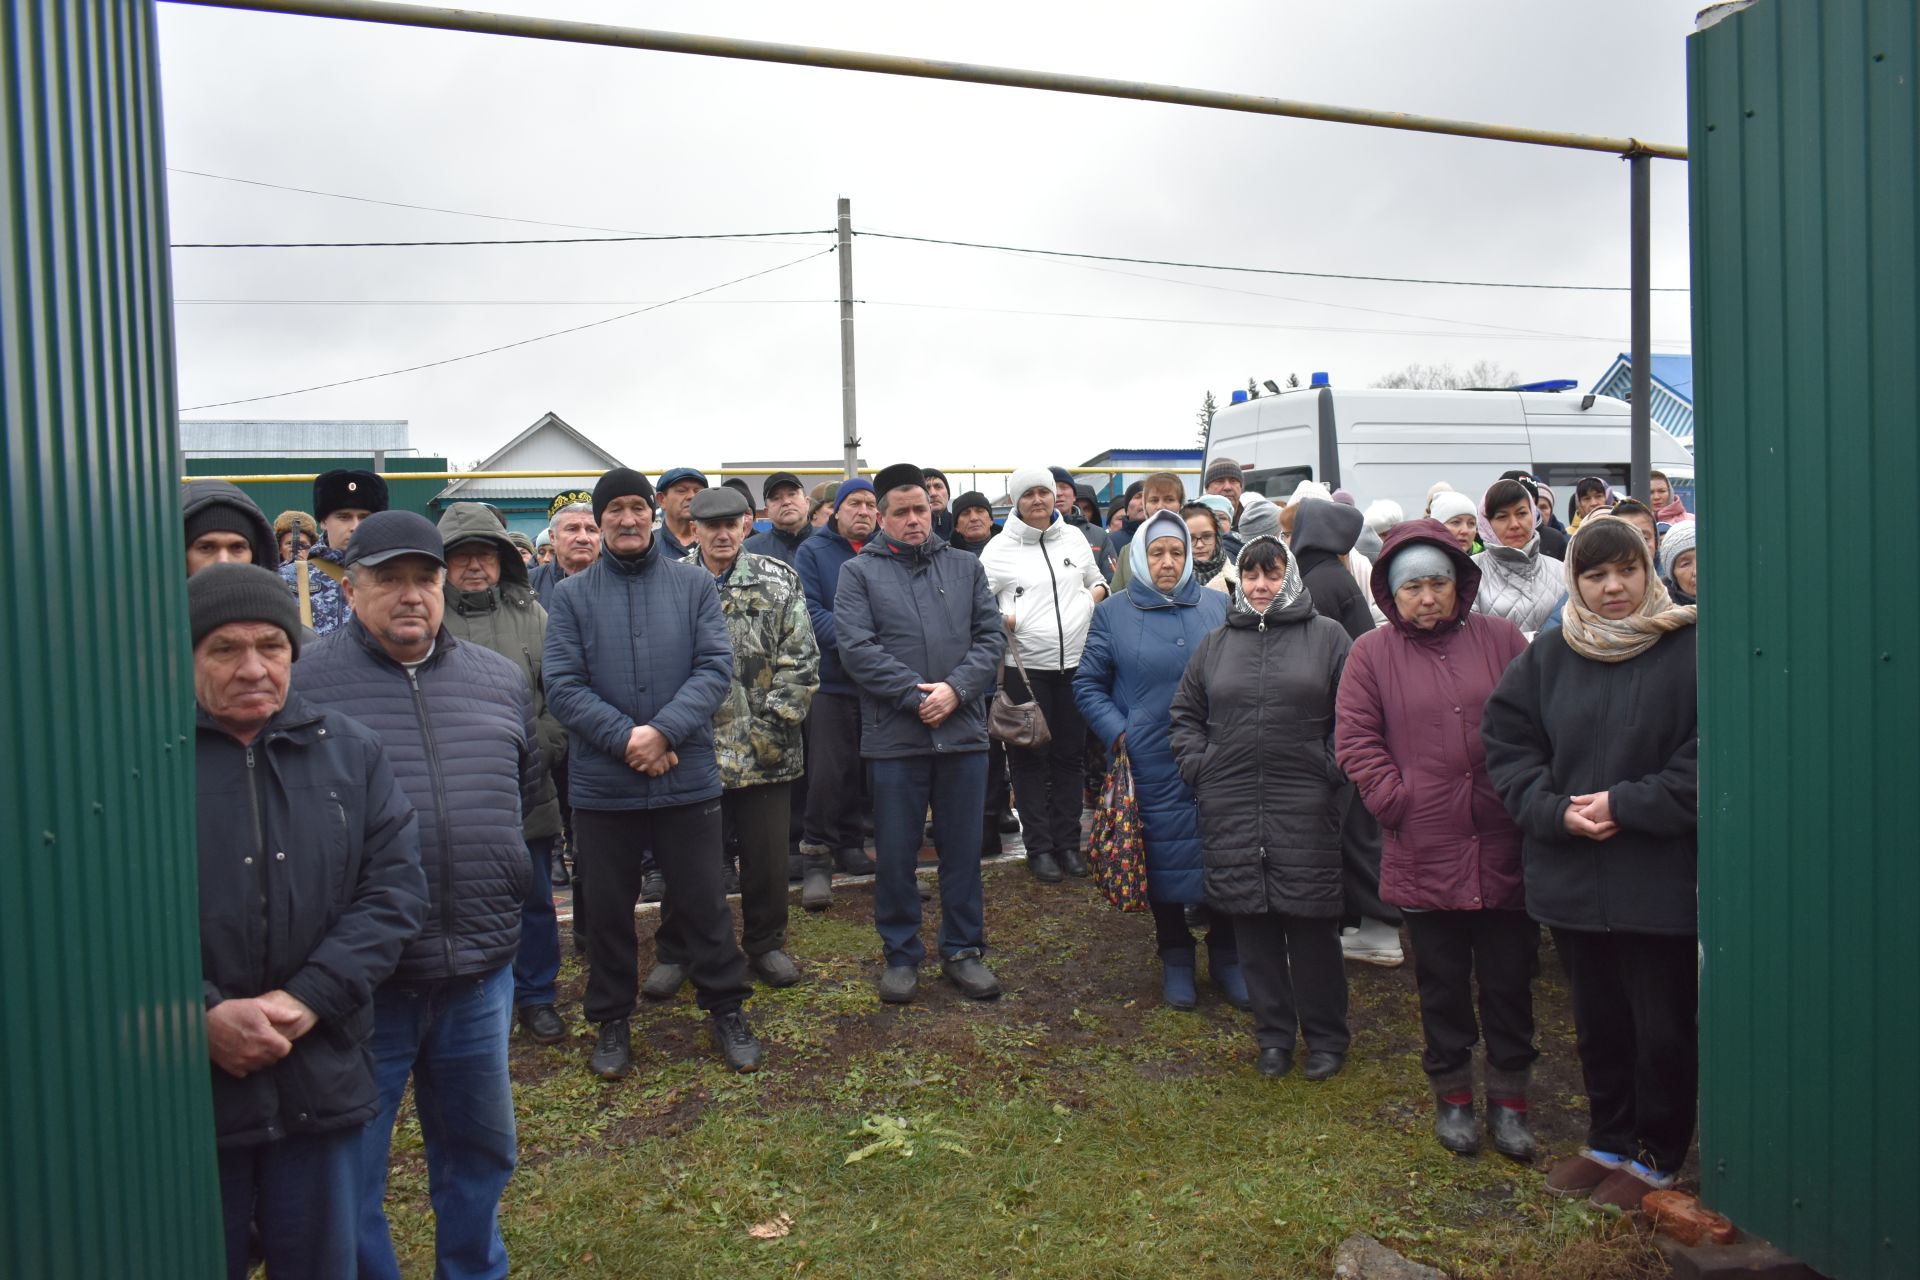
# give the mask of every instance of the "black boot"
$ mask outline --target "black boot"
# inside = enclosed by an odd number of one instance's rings
[[[832,905],[832,857],[824,845],[804,844],[803,849],[804,872],[801,904],[806,911],[813,912],[826,911]]]
[[[1035,880],[1047,884],[1059,883],[1063,877],[1061,868],[1052,855],[1045,852],[1027,854],[1030,871]]]
[[[1473,1155],[1478,1152],[1480,1141],[1472,1103],[1452,1103],[1437,1097],[1433,1130],[1437,1139],[1445,1149],[1459,1155]]]

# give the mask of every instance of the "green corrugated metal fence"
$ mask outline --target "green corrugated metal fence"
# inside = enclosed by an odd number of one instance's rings
[[[0,1149],[0,1272],[9,1277],[204,1277],[219,1273],[218,1214],[197,953],[190,675],[185,626],[164,179],[154,18],[147,0],[12,0],[0,6],[0,173],[7,208],[0,222],[0,493],[8,575],[0,624],[0,722],[6,737],[0,783]]]
[[[1920,832],[1913,801],[1920,788],[1920,242],[1920,53],[1913,0],[1766,1],[1690,38],[1693,277],[1699,434],[1714,443],[1700,498],[1702,529],[1702,1128],[1704,1197],[1745,1227],[1842,1280],[1920,1277]]]

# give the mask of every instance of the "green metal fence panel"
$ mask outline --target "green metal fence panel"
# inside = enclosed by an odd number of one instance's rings
[[[0,422],[0,525],[8,552],[5,608],[0,610],[0,757],[0,1234],[0,1273],[10,1277],[206,1277],[221,1270],[212,1122],[199,981],[191,745],[192,690],[184,601],[156,24],[148,0],[8,0],[0,12]]]
[[[1920,829],[1912,815],[1920,768],[1920,266],[1920,49],[1913,0],[1764,0],[1689,38],[1691,211],[1698,438],[1713,442],[1702,462],[1702,1135],[1704,1196],[1738,1223],[1841,1280],[1920,1277],[1920,946]]]

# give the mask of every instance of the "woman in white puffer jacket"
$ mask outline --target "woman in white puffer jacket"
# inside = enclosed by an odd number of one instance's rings
[[[1016,701],[1037,700],[1050,729],[1051,743],[1038,749],[1008,748],[1008,761],[1031,872],[1039,881],[1056,882],[1063,872],[1085,877],[1090,869],[1079,843],[1086,765],[1086,728],[1073,696],[1073,682],[1096,605],[1108,591],[1084,533],[1056,513],[1054,479],[1048,467],[1027,467],[1014,472],[1009,487],[1014,507],[1003,528],[981,552],[981,562],[1031,686],[1030,696],[1010,658],[1004,680]]]

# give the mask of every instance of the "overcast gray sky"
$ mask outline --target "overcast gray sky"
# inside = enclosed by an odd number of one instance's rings
[[[661,235],[829,229],[837,196],[850,197],[855,228],[1015,246],[1325,272],[1625,286],[1628,269],[1626,164],[1613,157],[1140,103],[161,4],[160,15],[174,241],[417,239],[580,235],[538,221]],[[839,454],[840,408],[835,259],[829,254],[650,313],[444,367],[247,404],[196,408],[435,361],[610,317],[818,253],[830,235],[782,240],[555,246],[175,251],[181,404],[189,417],[407,418],[422,449],[474,462],[551,409],[636,467]],[[1326,369],[1337,385],[1361,385],[1410,362],[1494,360],[1528,379],[1566,376],[1590,385],[1628,341],[1628,296],[1345,282],[1048,259],[863,237],[854,252],[860,429],[869,461],[911,460],[952,470],[1082,460],[1106,448],[1190,444],[1202,393]],[[1045,69],[1686,143],[1685,48],[1698,0],[1314,3],[826,5],[482,1],[473,6],[632,25]],[[1685,165],[1653,163],[1653,283],[1688,283]],[[1687,294],[1654,295],[1655,351],[1687,348]],[[508,222],[241,185],[182,170],[520,220]]]

